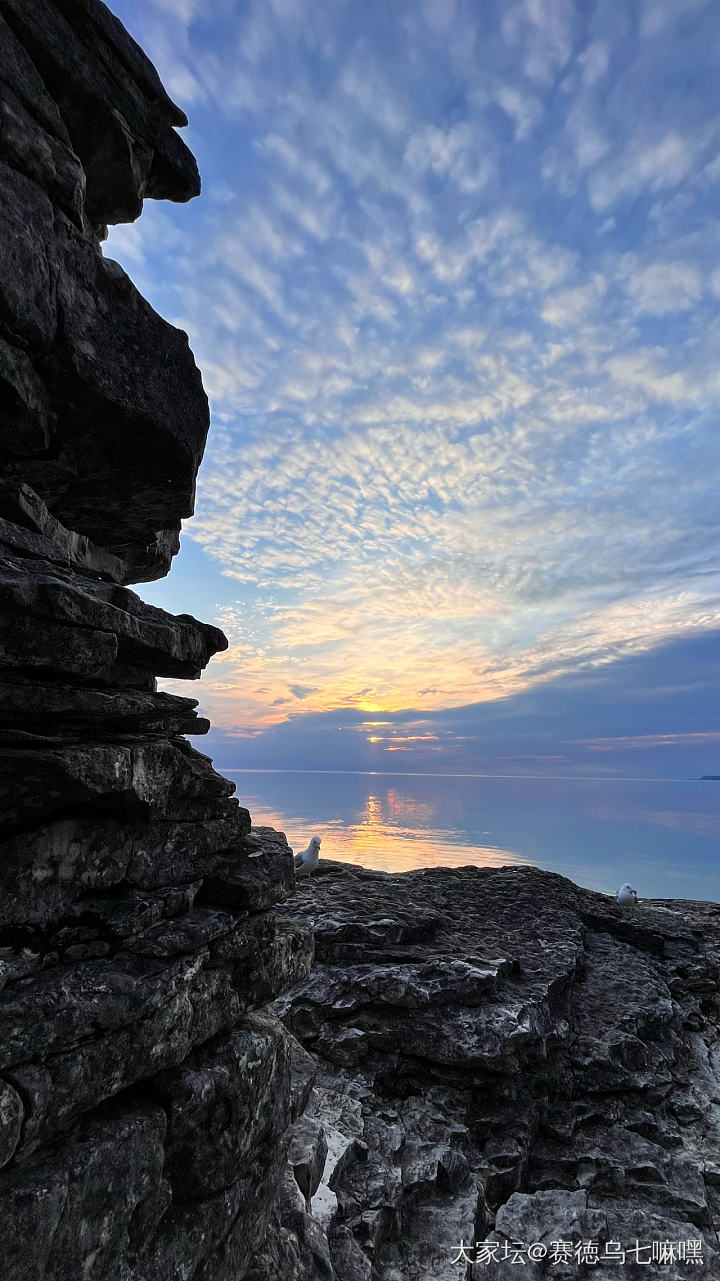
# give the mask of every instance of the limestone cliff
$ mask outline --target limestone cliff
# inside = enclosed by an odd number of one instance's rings
[[[148,606],[126,585],[164,575],[177,548],[180,520],[192,513],[195,480],[208,428],[207,400],[185,335],[162,320],[99,246],[106,224],[137,218],[145,196],[185,201],[200,191],[196,164],[174,127],[186,123],[144,55],[100,0],[0,0],[0,877],[0,1234],[3,1281],[223,1281],[238,1281],[263,1233],[284,1165],[290,1127],[311,1085],[300,1049],[265,1004],[306,971],[312,946],[308,930],[273,915],[272,905],[292,885],[292,860],[284,838],[252,826],[229,784],[185,738],[208,730],[192,699],[157,692],[157,676],[195,678],[226,639],[216,628]]]

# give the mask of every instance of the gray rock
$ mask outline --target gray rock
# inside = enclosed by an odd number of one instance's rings
[[[86,200],[89,218],[95,223],[131,221],[141,212],[143,196],[186,201],[199,193],[200,185],[193,157],[171,126],[188,123],[183,113],[170,101],[149,61],[117,20],[96,0],[79,0],[74,21],[66,19],[60,7],[35,0],[4,0],[6,16],[41,74],[56,103],[87,178]]]
[[[0,163],[0,188],[2,195],[0,206],[0,241],[3,247],[3,269],[0,281],[0,324],[5,340],[21,348],[48,350],[57,336],[57,313],[52,294],[52,277],[47,244],[53,239],[54,214],[51,200],[33,181],[4,163]]]
[[[5,456],[31,456],[43,453],[49,445],[48,401],[47,391],[25,352],[0,339],[0,445]]]
[[[291,1169],[287,1168],[264,1243],[254,1256],[249,1269],[245,1274],[246,1281],[274,1281],[281,1277],[286,1281],[334,1281],[338,1275],[332,1265],[328,1241],[321,1227],[307,1211],[305,1201]]]
[[[92,814],[83,819],[61,819],[11,837],[2,844],[4,896],[0,900],[0,923],[7,925],[44,925],[58,920],[71,910],[77,899],[94,891],[111,889],[126,882],[130,887],[149,890],[186,884],[192,878],[232,864],[231,848],[241,843],[250,826],[249,812],[237,806],[227,817],[179,821],[134,821],[105,818],[100,822]]]
[[[19,1143],[24,1115],[22,1100],[16,1089],[8,1081],[0,1080],[0,1167],[6,1164],[14,1155]]]
[[[238,1180],[229,1188],[193,1204],[170,1205],[154,1233],[147,1233],[140,1245],[132,1281],[162,1281],[165,1277],[177,1281],[193,1281],[203,1260],[208,1257],[214,1260],[233,1224],[239,1220],[248,1228],[249,1242],[256,1244],[269,1219],[269,1212],[260,1218],[260,1229],[254,1216],[256,1207],[251,1200],[251,1189],[247,1181]],[[279,1181],[276,1169],[272,1166],[266,1173],[265,1196],[274,1196]]]
[[[720,1203],[720,1098],[716,1041],[720,1001],[720,909],[714,904],[644,902],[634,919],[625,919],[613,901],[532,867],[432,869],[395,876],[322,862],[314,878],[278,909],[290,918],[314,923],[317,964],[275,1007],[318,1064],[318,1074],[307,1112],[326,1135],[328,1154],[310,1215],[325,1234],[335,1275],[389,1279],[515,1277],[511,1246],[518,1242],[546,1247],[545,1262],[524,1258],[524,1277],[585,1275],[575,1256],[566,1265],[548,1262],[551,1241],[597,1241],[601,1260],[605,1242],[647,1243],[646,1264],[653,1241],[698,1241],[705,1262],[693,1274],[715,1277],[720,1266],[714,1234]],[[497,1249],[494,1263],[472,1265],[457,1249],[484,1240]],[[622,1275],[656,1275],[629,1256]],[[658,1265],[657,1276],[681,1276],[684,1263]],[[589,1264],[595,1277],[619,1275],[613,1264]]]
[[[296,1184],[308,1203],[319,1186],[328,1153],[327,1139],[322,1124],[312,1117],[302,1116],[294,1126],[290,1143],[289,1158]]]
[[[17,93],[6,82],[3,86],[3,95],[0,101],[0,120],[2,127],[4,157],[10,165],[46,190],[51,196],[55,205],[81,230],[84,225],[84,206],[85,180],[81,164],[68,142],[58,137],[54,129],[43,127],[28,109],[26,93]],[[0,41],[8,34],[4,23]],[[36,73],[30,77],[30,82],[37,79]]]
[[[14,1170],[8,1167],[0,1175],[0,1230],[3,1242],[3,1274],[7,1281],[65,1281],[82,1277],[94,1281],[131,1281],[130,1259],[137,1241],[151,1233],[166,1203],[163,1167],[164,1115],[159,1107],[132,1106],[89,1121],[64,1147],[36,1158]]]
[[[196,714],[197,700],[164,693],[153,693],[129,689],[110,691],[79,686],[38,684],[30,680],[19,681],[16,676],[14,681],[0,680],[0,730],[20,732],[24,730],[49,741],[84,741],[102,734],[104,738],[162,737],[173,738],[181,734],[199,735],[207,732],[210,723]]]
[[[236,785],[212,771],[209,759],[179,741],[158,740],[135,745],[95,743],[69,745],[58,748],[47,745],[0,749],[0,782],[7,791],[3,825],[9,829],[43,822],[71,808],[77,813],[102,807],[109,815],[133,818],[192,819],[229,817],[238,804],[230,796]]]
[[[149,606],[125,584],[163,576],[179,546],[180,521],[193,510],[196,477],[208,427],[208,402],[185,335],[157,316],[119,265],[99,252],[106,222],[136,218],[147,196],[185,201],[200,189],[194,160],[174,129],[186,122],[142,52],[100,0],[0,0],[0,913],[0,1230],[3,1234],[3,1279],[23,1281],[240,1281],[288,1189],[287,1142],[311,1091],[315,1063],[264,1006],[307,975],[312,956],[312,931],[270,910],[293,891],[292,856],[283,835],[252,827],[229,782],[183,736],[208,731],[195,700],[157,692],[157,676],[195,679],[227,639],[216,628]],[[309,1228],[301,1240],[304,1259],[328,1257],[324,1235]]]
[[[286,931],[275,932],[274,919],[266,914],[240,921],[229,915],[198,908],[133,934],[116,955],[62,966],[52,965],[6,986],[0,994],[0,1066],[26,1102],[22,1149],[33,1148],[69,1127],[77,1116],[137,1081],[184,1061],[193,1047],[233,1027],[244,1012],[297,981],[309,963],[308,951],[289,951],[284,945]],[[287,1057],[287,1033],[269,1044],[277,1061]],[[287,1113],[284,1129],[292,1123],[290,1100],[278,1115]],[[242,1126],[233,1142],[242,1143]]]
[[[227,641],[219,630],[185,615],[178,618],[144,602],[130,590],[107,583],[79,578],[63,566],[48,566],[47,562],[8,555],[0,563],[0,601],[7,614],[31,618],[40,632],[45,620],[71,627],[91,628],[117,638],[117,653],[122,660],[148,669],[155,675],[174,676],[194,679],[213,654],[227,647]]]
[[[39,630],[36,620],[30,616],[6,614],[0,617],[0,667],[7,669],[14,669],[20,674],[46,674],[52,678],[76,677],[82,680],[94,680],[102,684],[110,682],[117,669],[118,639],[109,633],[90,629],[85,630],[47,620]]]
[[[177,549],[180,518],[192,514],[196,471],[201,458],[208,426],[207,402],[185,335],[165,323],[141,297],[120,267],[100,255],[95,244],[56,207],[37,183],[10,166],[11,155],[6,150],[0,172],[3,197],[0,206],[4,269],[0,286],[0,335],[5,341],[0,369],[8,403],[2,436],[9,444],[6,478],[29,485],[61,524],[126,563],[125,579],[135,581],[162,576]],[[11,431],[16,415],[20,433]]]
[[[56,480],[38,467],[28,480],[64,525],[77,530],[128,562],[130,582],[162,576],[169,566],[169,559],[161,559],[162,544],[152,545],[155,532],[178,529],[180,519],[193,513],[196,471],[202,456],[208,425],[207,401],[185,335],[163,322],[137,292],[119,266],[103,258],[69,226],[58,247],[57,295],[60,339],[69,358],[56,375],[49,365],[46,376],[51,395],[57,404],[59,428],[71,475],[60,495]]]
[[[277,1020],[266,1015],[250,1015],[229,1034],[193,1051],[180,1067],[154,1076],[153,1089],[168,1118],[165,1171],[176,1202],[197,1201],[229,1187],[240,1177],[249,1179],[259,1150],[275,1151],[291,1125],[289,1035]]]
[[[118,583],[126,581],[129,572],[125,563],[101,547],[96,546],[86,537],[66,528],[52,516],[45,505],[29,486],[10,481],[0,481],[0,513],[4,519],[0,529],[0,538],[5,545],[24,554],[39,556],[76,568],[90,576],[105,578]],[[30,541],[25,529],[33,531],[40,537]]]
[[[208,875],[201,891],[202,900],[255,910],[268,907],[287,897],[294,885],[294,876],[292,852],[283,833],[278,833],[268,828],[253,828],[245,842],[233,852],[233,857],[223,865],[218,875]]]

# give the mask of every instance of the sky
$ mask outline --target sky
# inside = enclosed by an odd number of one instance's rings
[[[210,740],[225,767],[296,767],[668,776],[720,772],[718,492],[720,377],[720,92],[716,7],[711,0],[393,0],[114,0],[113,9],[148,53],[191,122],[183,135],[199,160],[204,195],[187,206],[148,201],[138,223],[112,229],[104,252],[120,261],[157,310],[188,332],[211,401],[212,425],[195,508],[169,579],[138,588],[146,600],[222,625],[230,642],[192,691],[216,726]]]

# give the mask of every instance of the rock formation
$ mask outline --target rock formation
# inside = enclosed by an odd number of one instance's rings
[[[226,639],[216,628],[148,606],[126,585],[164,575],[177,548],[180,520],[192,513],[195,481],[208,427],[207,400],[185,335],[162,320],[100,247],[106,224],[137,218],[145,196],[185,202],[200,190],[196,165],[174,127],[185,123],[147,59],[100,0],[0,0],[0,780],[0,1274],[7,1281],[239,1281],[262,1236],[284,1172],[292,1121],[302,1110],[311,1082],[306,1057],[266,1005],[309,967],[310,933],[270,910],[293,882],[292,859],[284,838],[252,826],[229,784],[184,737],[207,731],[194,700],[157,692],[156,676],[195,678]]]
[[[316,1060],[318,1073],[310,1104],[293,1140],[294,1177],[274,1211],[273,1227],[251,1273],[253,1281],[308,1281],[335,1276],[340,1281],[453,1281],[593,1277],[597,1279],[720,1277],[717,1229],[720,1222],[720,904],[645,901],[630,918],[609,898],[533,867],[437,869],[393,875],[322,861],[314,877],[279,909],[291,920],[314,927],[316,958],[310,974],[275,1004],[287,1025]],[[536,1259],[512,1256],[511,1245],[539,1247]],[[575,1254],[583,1242],[594,1243],[598,1261]],[[553,1242],[567,1245],[565,1262],[557,1262]],[[485,1263],[474,1243],[487,1241]]]

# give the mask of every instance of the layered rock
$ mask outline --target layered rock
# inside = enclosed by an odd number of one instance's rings
[[[195,162],[173,127],[185,123],[141,51],[99,0],[0,0],[0,787],[0,1230],[7,1281],[238,1281],[260,1243],[284,1177],[291,1129],[312,1085],[305,1056],[267,1004],[309,969],[311,934],[271,910],[293,884],[292,858],[284,837],[252,825],[229,783],[185,737],[207,732],[195,699],[157,692],[157,676],[195,679],[226,640],[217,629],[145,604],[127,585],[164,575],[177,548],[181,519],[192,513],[195,479],[208,427],[207,400],[185,335],[162,320],[99,246],[107,223],[135,218],[146,196],[185,201],[200,190]]]
[[[173,127],[188,121],[168,99],[151,64],[100,0],[2,0],[0,7],[0,73],[2,77],[0,240],[4,266],[0,278],[0,437],[4,477],[28,484],[58,522],[117,557],[119,581],[140,581],[165,574],[174,551],[181,518],[192,513],[195,478],[208,428],[207,402],[184,333],[161,321],[117,263],[103,257],[97,246],[106,224],[136,218],[146,195],[186,201],[200,190],[195,161]]]
[[[253,1281],[326,1277],[346,1281],[412,1281],[592,1276],[596,1278],[720,1276],[717,1230],[720,1223],[720,904],[644,901],[630,918],[609,898],[532,867],[434,869],[394,875],[325,862],[280,910],[296,924],[313,924],[317,959],[309,975],[275,1005],[289,1028],[315,1060],[318,1072],[308,1111],[293,1141],[291,1168],[272,1228],[253,1265]],[[598,1258],[582,1258],[583,1243],[593,1243]],[[567,1247],[564,1261],[553,1242]]]

